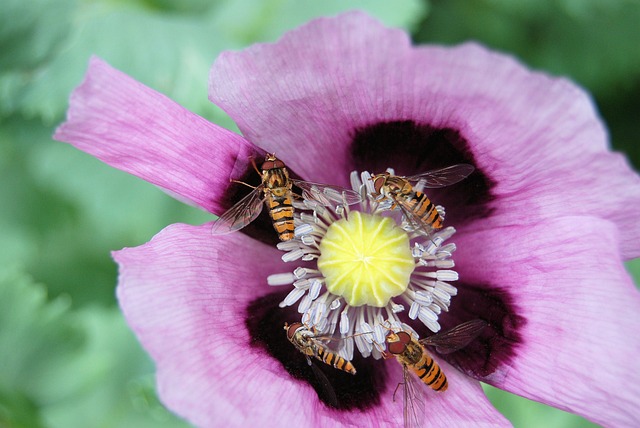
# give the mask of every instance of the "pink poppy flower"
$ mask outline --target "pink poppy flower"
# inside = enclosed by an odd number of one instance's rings
[[[274,151],[299,178],[348,187],[351,170],[379,172],[390,166],[403,176],[460,163],[471,163],[477,170],[463,182],[428,193],[430,198],[447,208],[447,224],[455,226],[457,295],[438,320],[445,328],[476,317],[490,324],[473,344],[448,356],[433,355],[449,378],[448,392],[426,391],[425,416],[433,426],[495,426],[510,425],[485,398],[479,380],[609,426],[637,426],[640,422],[640,372],[636,357],[640,352],[640,297],[621,262],[640,255],[640,180],[621,155],[609,152],[606,132],[587,94],[568,81],[529,71],[513,59],[471,43],[456,47],[412,46],[405,32],[387,28],[362,13],[348,13],[335,18],[319,19],[285,35],[279,42],[221,54],[212,67],[209,98],[234,118],[244,136],[224,131],[94,57],[84,82],[73,94],[67,120],[54,135],[115,167],[138,176],[212,213],[221,214],[248,191],[243,185],[229,185],[229,178],[258,184],[249,159]],[[198,426],[244,426],[268,422],[273,426],[397,426],[403,420],[401,400],[393,400],[393,392],[402,377],[399,363],[355,356],[356,376],[323,367],[337,395],[337,407],[326,406],[326,393],[300,353],[287,341],[282,326],[301,317],[294,307],[278,307],[288,293],[266,285],[268,277],[290,270],[282,261],[271,224],[265,214],[240,233],[212,237],[211,226],[170,225],[146,244],[113,253],[120,268],[118,297],[127,321],[156,363],[159,395],[168,407]]]

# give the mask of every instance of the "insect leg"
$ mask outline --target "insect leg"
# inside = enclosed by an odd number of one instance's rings
[[[230,179],[230,182],[232,182],[244,185],[253,189],[256,189],[257,187],[244,182],[238,180]]]

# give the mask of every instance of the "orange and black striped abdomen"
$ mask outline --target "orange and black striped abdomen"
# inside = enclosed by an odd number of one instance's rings
[[[413,191],[405,195],[402,202],[405,208],[409,210],[417,216],[424,223],[434,229],[439,229],[443,227],[442,219],[437,210],[436,207],[425,194],[419,191]]]
[[[433,358],[430,357],[426,351],[424,351],[421,359],[415,366],[411,366],[411,368],[418,377],[433,390],[443,392],[448,388],[447,378]]]
[[[268,206],[270,217],[272,218],[274,228],[278,234],[281,241],[287,241],[293,239],[294,235],[294,210],[289,192],[284,196],[276,196],[268,193],[266,201]]]
[[[321,361],[338,369],[356,375],[356,370],[352,363],[344,358],[333,352],[325,349],[324,347],[318,347],[318,351],[317,356]]]

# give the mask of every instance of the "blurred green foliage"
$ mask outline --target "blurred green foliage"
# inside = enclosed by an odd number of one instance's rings
[[[0,218],[0,427],[180,427],[188,425],[163,409],[154,394],[153,366],[122,319],[114,298],[116,270],[108,251],[144,243],[169,223],[182,222],[196,224],[211,220],[211,216],[174,200],[147,183],[110,168],[69,146],[50,140],[55,126],[63,120],[70,91],[81,81],[89,56],[94,54],[197,113],[227,128],[235,129],[233,122],[207,100],[208,67],[222,49],[239,49],[251,43],[275,40],[284,32],[316,16],[333,15],[351,8],[365,9],[389,25],[404,27],[413,33],[417,42],[456,43],[470,38],[515,55],[535,67],[571,77],[591,91],[610,128],[614,146],[628,153],[638,167],[640,163],[640,146],[634,143],[640,109],[639,3],[629,0],[476,0],[391,1],[385,0],[218,0],[5,0],[0,6]],[[488,393],[500,410],[519,427],[536,426],[543,420],[547,427],[590,426],[580,418],[488,388]],[[628,264],[636,282],[640,282],[640,260]]]

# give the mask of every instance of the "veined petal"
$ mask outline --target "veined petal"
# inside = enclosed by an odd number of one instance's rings
[[[287,34],[275,44],[258,44],[240,52],[224,52],[213,65],[210,76],[210,99],[227,111],[247,137],[275,152],[304,176],[322,182],[346,185],[345,170],[368,170],[375,173],[392,166],[399,175],[410,175],[462,162],[475,164],[477,172],[463,182],[450,188],[428,192],[431,198],[448,209],[448,222],[461,229],[476,219],[469,227],[476,228],[520,224],[522,216],[534,222],[563,215],[592,215],[615,221],[622,232],[621,246],[625,259],[640,256],[640,222],[636,221],[640,204],[640,179],[618,155],[609,154],[608,137],[588,94],[567,80],[531,71],[512,58],[471,43],[451,48],[432,46],[413,47],[405,32],[387,28],[362,12],[352,12],[333,18],[319,19]]]
[[[120,267],[118,299],[128,322],[157,365],[157,379],[160,398],[171,409],[199,426],[246,426],[264,417],[279,419],[298,426],[300,414],[280,415],[278,402],[292,396],[298,398],[302,392],[285,382],[287,377],[277,361],[269,359],[252,349],[245,325],[245,307],[249,299],[268,291],[265,280],[279,260],[279,253],[273,248],[240,234],[211,238],[209,223],[198,227],[178,224],[167,227],[148,243],[135,248],[126,248],[113,254]],[[238,263],[245,258],[252,263]]]
[[[519,342],[510,349],[512,355],[498,363],[497,370],[482,379],[500,388],[583,416],[595,422],[609,426],[637,426],[640,422],[640,368],[637,357],[640,352],[640,295],[625,270],[619,258],[617,231],[612,223],[592,217],[566,217],[527,227],[498,228],[494,230],[463,234],[457,238],[457,267],[463,283],[488,292],[500,292],[511,296],[514,309],[522,322],[490,326]],[[459,294],[452,306],[452,313],[471,312],[480,304],[465,297],[465,286],[458,283]],[[453,358],[453,362],[481,374],[468,354]],[[490,359],[501,360],[499,348],[482,366],[490,365]],[[499,319],[514,319],[508,314],[484,314]]]
[[[444,393],[435,392],[425,385],[416,377],[414,382],[424,400],[424,419],[420,426],[447,427],[508,427],[513,426],[493,406],[484,394],[479,382],[468,377],[439,358],[434,356],[441,369],[447,377],[449,387]],[[387,426],[385,422],[391,426],[402,426],[403,404],[402,386],[397,386],[403,379],[401,365],[394,361],[387,361],[390,371],[390,380],[383,394],[384,401],[380,410],[380,415],[387,415],[385,419],[376,419],[372,426]],[[346,419],[353,422],[351,426],[369,426],[359,424],[356,418]],[[394,402],[393,398],[396,387],[398,387]]]
[[[278,264],[278,251],[239,234],[212,239],[207,225],[197,227],[177,224],[165,229],[145,245],[114,252],[114,256],[120,267],[118,298],[126,318],[139,339],[156,363],[160,399],[172,410],[200,427],[261,425],[266,419],[278,426],[379,426],[390,423],[400,424],[402,420],[402,403],[393,401],[393,391],[402,378],[399,363],[377,361],[380,370],[391,369],[380,403],[365,410],[342,411],[329,408],[319,401],[315,391],[306,383],[292,378],[283,368],[281,364],[258,347],[254,347],[245,326],[247,302],[269,290],[263,282]],[[443,362],[443,368],[450,380],[450,390],[443,395],[428,390],[428,422],[459,426],[472,421],[478,426],[505,426],[509,423],[490,405],[477,381],[468,378]],[[237,263],[243,259],[250,259],[250,263]]]
[[[495,210],[490,218],[468,225],[472,229],[489,229],[505,225],[523,224],[537,218],[550,218],[568,215],[579,215],[599,217],[613,221],[619,227],[620,245],[623,259],[640,257],[640,176],[632,170],[624,156],[614,153],[576,154],[571,158],[561,159],[524,171],[516,162],[505,164],[500,174],[505,176],[495,177],[497,184],[493,190],[496,196],[491,205]]]
[[[589,152],[606,150],[606,135],[587,95],[566,80],[550,78],[544,74],[531,72],[511,58],[472,44],[452,48],[434,47],[412,47],[407,34],[401,30],[385,28],[381,23],[363,13],[353,11],[336,18],[319,19],[288,33],[275,44],[258,44],[240,52],[224,52],[214,64],[210,76],[210,99],[227,111],[250,141],[266,145],[288,162],[295,157],[298,172],[321,181],[336,181],[335,172],[353,170],[352,143],[355,132],[363,127],[391,121],[412,121],[438,128],[452,128],[461,132],[468,141],[472,152],[483,166],[494,167],[505,160],[539,161],[547,155],[549,145],[571,155],[578,149]],[[389,141],[386,154],[402,148]],[[355,168],[377,171],[366,163]],[[291,152],[296,147],[301,156]],[[422,171],[404,171],[408,174]]]
[[[163,95],[147,87],[112,67],[97,57],[92,57],[84,82],[72,94],[67,119],[57,130],[54,136],[57,140],[67,142],[112,166],[147,180],[181,199],[218,214],[225,210],[229,205],[225,198],[225,191],[229,186],[229,179],[241,177],[249,166],[249,158],[262,152],[242,137],[216,125],[187,110]]]

